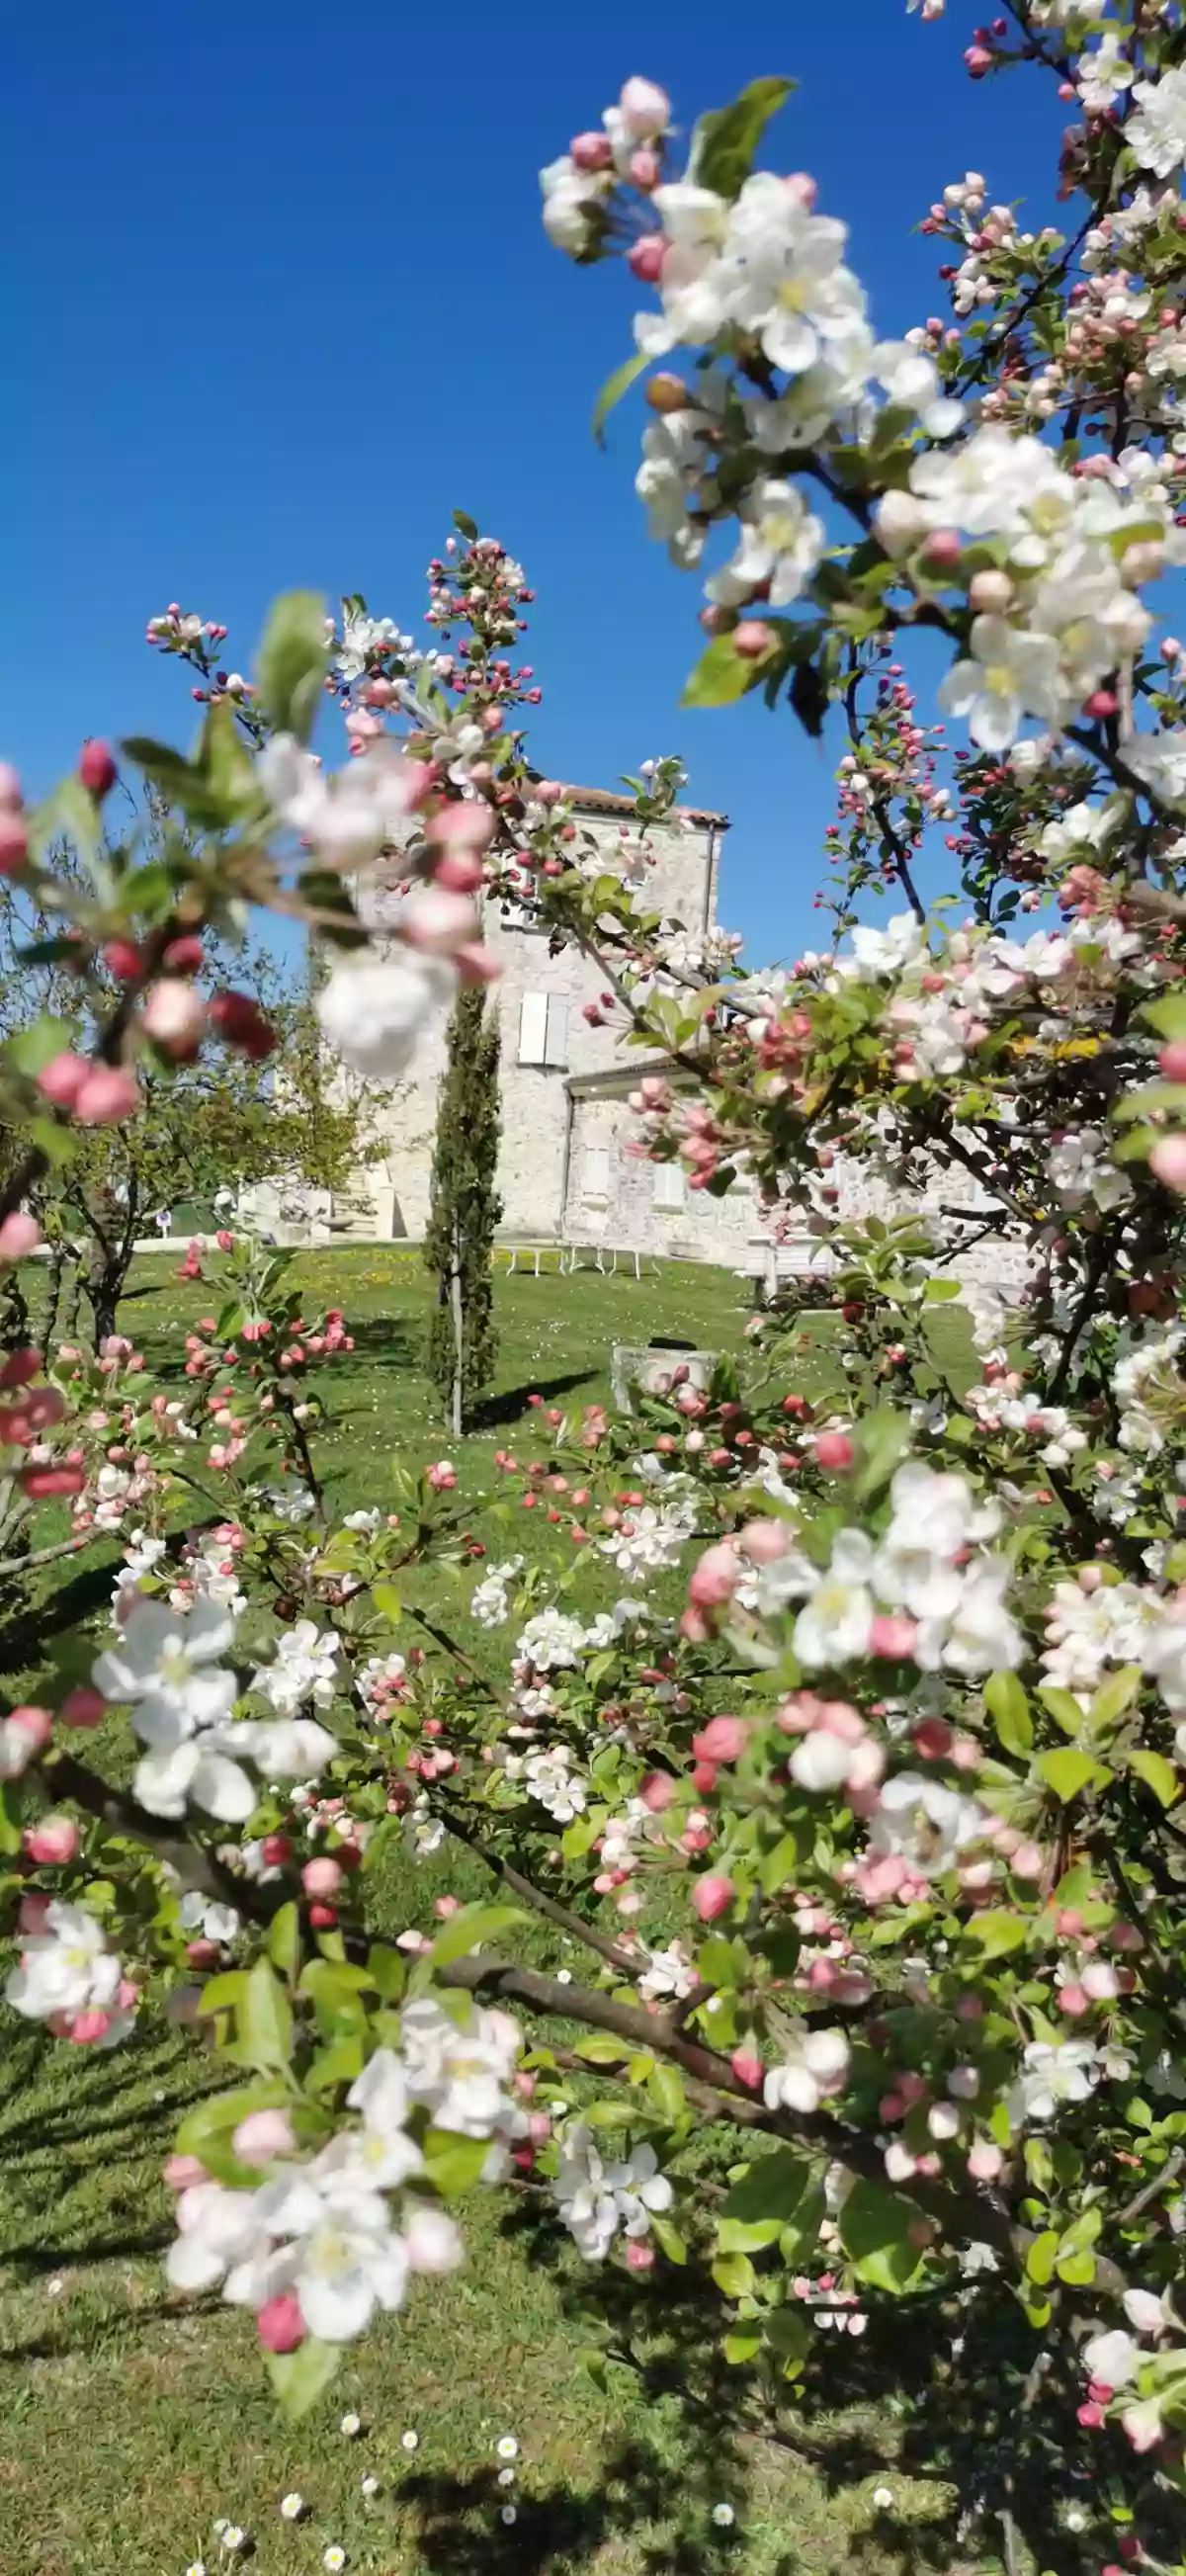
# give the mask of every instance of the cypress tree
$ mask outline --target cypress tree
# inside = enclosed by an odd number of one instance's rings
[[[500,1133],[498,1077],[499,1032],[496,1014],[487,1010],[484,986],[473,984],[462,988],[447,1029],[447,1068],[439,1102],[424,1261],[437,1283],[437,1300],[430,1329],[427,1370],[439,1390],[455,1435],[460,1435],[476,1398],[490,1382],[497,1355],[497,1336],[493,1319],[491,1252],[503,1204],[494,1186]]]

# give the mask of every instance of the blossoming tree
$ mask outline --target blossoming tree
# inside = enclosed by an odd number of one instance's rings
[[[77,913],[77,963],[133,931],[136,961],[86,1058],[34,1028],[5,1054],[5,1119],[28,1136],[0,1206],[0,1257],[31,1248],[30,1193],[92,1123],[134,1117],[172,987],[190,997],[202,930],[244,897],[302,915],[334,958],[319,1004],[326,1038],[364,1078],[399,1078],[427,1010],[488,973],[478,902],[518,901],[600,961],[607,1014],[639,1048],[638,1142],[719,1192],[744,1168],[776,1231],[808,1224],[831,1251],[831,1392],[806,1391],[796,1319],[758,1321],[747,1367],[699,1391],[680,1368],[627,1419],[544,1416],[534,1460],[495,1453],[524,1540],[474,1582],[472,1616],[514,1638],[500,1677],[399,1608],[403,1566],[473,1552],[444,1460],[336,1526],[316,1469],[317,1379],[349,1341],[343,1315],[305,1316],[276,1261],[233,1245],[224,1303],[190,1338],[183,1398],[152,1392],[118,1337],[90,1364],[12,1354],[0,1422],[22,1511],[66,1494],[82,1529],[135,1524],[105,1645],[79,1639],[0,1733],[18,1955],[8,1999],[73,2045],[112,2045],[161,2000],[215,2037],[229,2084],[185,2119],[168,2173],[179,2199],[170,2280],[250,2307],[284,2403],[311,2404],[346,2345],[464,2258],[466,2193],[509,2185],[586,2260],[591,2367],[632,2354],[618,2291],[635,2274],[633,2322],[671,2265],[695,2275],[740,2387],[795,2407],[870,2324],[942,2339],[947,2403],[961,2371],[1004,2374],[1010,2421],[967,2503],[1062,2567],[1077,2555],[1049,2518],[1087,2460],[1093,2557],[1170,2562],[1186,2420],[1184,1958],[1186,1667],[1181,1251],[1186,1142],[1183,647],[1159,628],[1160,578],[1178,564],[1186,41],[1171,0],[1018,0],[967,48],[973,80],[1023,62],[1074,106],[1060,164],[1067,228],[1030,233],[968,172],[931,205],[953,309],[885,345],[810,180],[753,169],[781,80],[702,119],[677,176],[666,94],[641,79],[543,175],[548,232],[580,261],[617,249],[654,293],[619,381],[650,373],[640,492],[678,566],[709,565],[694,701],[721,704],[759,686],[817,732],[835,703],[847,728],[827,895],[836,937],[771,978],[674,936],[646,900],[650,827],[673,812],[678,765],[647,765],[620,874],[585,844],[560,788],[531,769],[516,712],[538,694],[506,657],[528,592],[501,546],[468,533],[431,567],[429,651],[349,601],[339,629],[301,596],[276,610],[253,683],[218,679],[210,630],[175,607],[153,632],[200,671],[206,718],[195,754],[128,748],[191,825],[147,887],[126,854]],[[94,848],[109,775],[90,745],[76,777],[38,814],[3,780],[2,864],[35,891],[55,832]],[[381,1859],[393,1840],[483,1866],[491,1901],[388,1920]],[[995,1282],[966,1289],[974,1377],[950,1374],[933,1323],[975,1241],[999,1248]],[[948,773],[908,669],[917,626],[951,643],[941,707],[969,736]],[[108,1720],[137,1739],[130,1793],[75,1756],[72,1732]],[[331,776],[306,747],[328,681],[356,755]],[[202,1043],[257,1043],[251,996],[204,1007]],[[927,910],[917,878],[938,823],[959,892]],[[372,947],[376,862],[396,848],[406,892]],[[853,1167],[882,1199],[883,1214],[845,1212]],[[858,908],[873,888],[900,904],[878,928]],[[592,1568],[624,1587],[597,1607]],[[587,1965],[555,1968],[558,1933]]]

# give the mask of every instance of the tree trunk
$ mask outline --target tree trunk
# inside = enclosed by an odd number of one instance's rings
[[[38,1339],[38,1346],[43,1366],[47,1365],[56,1334],[68,1252],[68,1244],[64,1240],[54,1243],[46,1269],[46,1295]]]
[[[463,1428],[464,1333],[464,1323],[459,1229],[455,1229],[450,1285],[450,1296],[455,1352],[451,1405],[451,1418],[454,1437],[460,1439]]]

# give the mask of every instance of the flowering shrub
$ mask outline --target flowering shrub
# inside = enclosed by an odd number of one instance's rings
[[[1023,59],[1077,105],[1060,164],[1074,228],[1026,233],[968,172],[930,207],[954,312],[883,344],[812,182],[752,168],[781,80],[702,120],[676,177],[666,94],[641,79],[543,175],[548,234],[580,262],[620,247],[651,298],[620,383],[683,349],[692,374],[651,374],[639,491],[677,566],[710,565],[692,703],[724,703],[759,685],[816,733],[835,699],[847,725],[826,897],[835,937],[776,975],[744,974],[728,937],[690,938],[647,907],[652,827],[675,816],[679,764],[648,763],[612,870],[528,759],[517,713],[540,694],[509,658],[530,595],[520,568],[467,521],[430,569],[430,650],[351,599],[334,627],[304,598],[276,611],[253,682],[214,669],[221,631],[172,606],[149,634],[196,670],[205,716],[197,754],[129,750],[184,822],[147,889],[129,851],[109,852],[67,936],[82,979],[98,946],[128,936],[136,962],[87,1059],[35,1028],[6,1051],[2,1115],[21,1137],[0,1214],[0,1255],[31,1249],[30,1188],[69,1159],[80,1123],[135,1117],[141,1063],[170,1055],[162,987],[189,990],[203,923],[246,897],[302,914],[333,956],[319,1005],[326,1040],[365,1078],[398,1078],[429,1010],[490,972],[478,903],[516,905],[599,961],[604,1017],[640,1048],[636,1145],[718,1194],[746,1172],[777,1236],[806,1228],[828,1250],[828,1394],[805,1385],[800,1323],[777,1307],[703,1391],[680,1365],[624,1419],[540,1411],[530,1461],[496,1452],[501,1515],[522,1510],[517,1547],[475,1568],[471,1606],[495,1661],[473,1662],[439,1620],[413,1654],[393,1578],[408,1563],[474,1557],[447,1458],[336,1526],[314,1462],[321,1372],[350,1342],[343,1315],[302,1316],[275,1258],[231,1244],[225,1306],[191,1337],[182,1399],[139,1387],[131,1346],[8,1360],[2,1428],[23,1501],[69,1496],[79,1529],[127,1532],[110,1640],[4,1721],[0,1760],[19,1927],[9,2000],[77,2044],[110,2043],[158,1999],[214,2036],[232,2081],[186,2117],[168,2173],[179,2194],[171,2279],[250,2307],[284,2402],[311,2404],[349,2340],[463,2258],[465,2193],[509,2185],[586,2258],[591,2367],[618,2357],[614,2277],[695,2268],[728,2361],[770,2395],[804,2388],[822,2326],[845,2348],[900,2303],[916,2337],[958,2309],[976,2356],[1009,2335],[1018,2457],[1039,2409],[1106,2465],[1096,2512],[1128,2557],[1184,2477],[1186,2076],[1182,2066],[1186,1602],[1180,1204],[1186,1185],[1182,646],[1158,631],[1159,579],[1182,560],[1177,372],[1186,119],[1175,9],[1020,0],[967,50],[974,80]],[[114,762],[90,744],[77,777],[37,816],[6,779],[4,866],[53,900],[49,844],[62,828],[97,853]],[[491,1901],[387,1920],[381,1858],[396,1841],[413,1856],[464,1852],[488,1870]],[[951,643],[940,706],[969,733],[944,780],[942,724],[922,723],[906,660],[918,625]],[[115,1711],[136,1740],[130,1795],[75,1760],[68,1735]],[[263,1044],[248,994],[185,1013],[186,1043]],[[975,1374],[950,1367],[933,1326],[980,1248],[964,1298]],[[330,776],[307,743],[326,686],[344,711],[352,757]],[[938,824],[960,891],[927,911],[915,869]],[[197,1459],[218,1478],[210,1523],[178,1542],[176,1513]],[[1011,2470],[997,2496],[1012,2567],[1020,2506]],[[546,1965],[557,1931],[585,1957],[583,1972]],[[889,892],[900,909],[861,920],[857,898]]]

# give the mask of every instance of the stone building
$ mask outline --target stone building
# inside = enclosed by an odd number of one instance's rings
[[[828,1245],[805,1225],[775,1252],[751,1190],[740,1182],[723,1198],[688,1190],[682,1165],[650,1163],[627,1150],[638,1129],[626,1097],[653,1059],[624,1043],[621,1011],[589,1020],[604,987],[597,967],[572,945],[555,954],[526,911],[489,902],[484,934],[502,969],[490,1001],[500,1021],[502,1137],[498,1181],[504,1203],[502,1239],[530,1246],[552,1243],[721,1264],[766,1280],[831,1269]],[[339,1199],[267,1182],[244,1196],[243,1215],[287,1241],[420,1239],[426,1230],[438,1093],[445,1065],[445,1009],[421,1035],[412,1076],[398,1086],[384,1121],[384,1152]],[[574,818],[596,869],[623,874],[692,946],[714,931],[724,816],[700,808],[678,812],[648,835],[649,860],[641,860],[631,800],[604,790],[568,788]],[[967,1216],[968,1248],[951,1266],[956,1275],[1010,1288],[1025,1271],[1021,1249],[975,1227],[985,1203],[973,1177],[958,1169],[939,1174],[911,1203],[865,1167],[838,1160],[831,1172],[836,1219],[928,1213]],[[401,901],[395,873],[370,908],[379,930]]]
[[[739,1264],[757,1230],[751,1196],[742,1190],[721,1201],[686,1191],[682,1167],[649,1165],[624,1151],[636,1125],[626,1099],[650,1059],[623,1042],[621,1011],[593,1025],[584,1013],[597,1009],[604,982],[596,966],[572,945],[552,955],[547,934],[515,907],[489,903],[484,934],[502,969],[491,996],[500,1021],[502,1138],[498,1180],[505,1207],[500,1232],[509,1241],[544,1244],[553,1241]],[[648,834],[649,862],[639,863],[631,800],[602,790],[567,789],[575,821],[598,866],[645,888],[645,902],[694,941],[713,929],[724,816],[700,809],[685,810]],[[359,1178],[357,1230],[385,1238],[421,1237],[426,1227],[437,1096],[444,1068],[446,1013],[441,1013],[419,1042],[414,1076],[399,1086],[387,1119],[384,1160]]]

